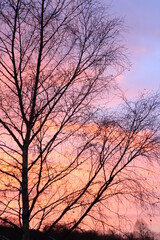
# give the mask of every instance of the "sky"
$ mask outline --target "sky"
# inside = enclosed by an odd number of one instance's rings
[[[140,92],[149,92],[153,90],[155,91],[160,89],[160,37],[160,0],[103,0],[104,4],[110,3],[111,10],[114,16],[119,16],[124,18],[124,24],[126,30],[124,34],[124,42],[127,49],[129,59],[132,65],[130,71],[126,71],[123,76],[119,80],[120,86],[129,98],[133,98],[137,96]],[[158,231],[159,230],[158,221],[156,225],[156,219],[160,222],[160,217],[151,220],[155,227],[151,229]]]
[[[160,0],[111,0],[110,3],[112,12],[115,16],[119,16],[123,18],[126,31],[123,35],[124,37],[124,42],[127,49],[129,59],[132,65],[130,71],[126,71],[121,79],[119,83],[121,87],[128,97],[133,98],[142,92],[147,92],[157,91],[160,87],[160,13]],[[103,0],[105,4],[108,4],[108,0]]]
[[[127,47],[128,56],[132,66],[131,67],[130,71],[126,71],[123,76],[119,80],[119,84],[122,89],[127,97],[133,99],[137,97],[141,92],[145,93],[149,93],[160,90],[160,0],[113,0],[109,1],[107,0],[103,0],[106,5],[109,3],[112,12],[114,16],[118,16],[124,18],[125,33],[123,34],[124,38],[125,47]],[[160,232],[160,212],[157,212],[157,217],[152,218],[152,222],[150,224],[151,229],[157,232]],[[156,174],[159,176],[160,179],[160,174]]]

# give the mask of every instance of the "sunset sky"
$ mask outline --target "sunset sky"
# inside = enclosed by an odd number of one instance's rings
[[[39,229],[46,225],[51,229],[59,224],[69,224],[69,232],[81,224],[84,229],[102,230],[106,226],[106,230],[111,227],[128,231],[134,231],[134,226],[137,220],[144,219],[151,230],[160,234],[160,123],[160,63],[160,0],[96,0],[103,4],[100,9],[95,0],[91,1],[60,0],[36,1],[10,1],[5,0],[3,5],[0,0],[0,117],[0,198],[0,221],[9,221],[22,227],[24,236],[28,234],[29,226]],[[120,88],[128,99],[135,100],[140,93],[150,94],[159,90],[159,94],[133,102],[125,101],[125,107],[121,106],[122,96]],[[114,21],[116,16],[124,19],[124,31],[122,35],[122,44],[126,48],[126,52],[122,50],[119,36],[120,28],[119,21]],[[125,61],[125,53],[129,59],[130,65],[121,75]],[[109,8],[107,17],[102,13],[105,5]],[[157,207],[153,215],[152,208]]]
[[[128,49],[129,55],[129,59],[132,65],[130,71],[126,71],[125,74],[120,83],[120,85],[129,97],[134,97],[142,91],[150,92],[151,90],[157,91],[160,87],[160,37],[160,1],[158,0],[111,0],[111,6],[112,12],[116,15],[124,18],[124,22],[126,27],[126,31],[124,35],[124,40]],[[106,3],[109,2],[106,0],[102,0]]]
[[[124,35],[124,39],[128,52],[129,59],[132,65],[130,71],[126,71],[124,75],[120,80],[120,85],[123,90],[128,97],[133,99],[142,92],[148,93],[149,92],[160,90],[160,13],[160,0],[111,0],[110,3],[112,11],[114,15],[119,16],[123,18],[126,29],[126,31]],[[152,230],[159,232],[160,230],[160,217],[153,217],[150,222],[148,215],[148,220],[146,217],[146,222]],[[109,2],[107,0],[103,0],[105,4]],[[158,172],[156,177],[160,176]],[[160,216],[160,212],[156,214]],[[140,215],[141,218],[141,212]]]

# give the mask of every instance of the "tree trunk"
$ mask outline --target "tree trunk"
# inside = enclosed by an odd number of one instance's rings
[[[27,171],[28,165],[28,147],[24,147],[23,154],[23,161],[22,178],[22,203],[23,207],[22,208],[23,210],[22,215],[23,229],[23,233],[22,240],[27,240],[31,239],[29,237],[29,204],[28,187],[28,169]]]

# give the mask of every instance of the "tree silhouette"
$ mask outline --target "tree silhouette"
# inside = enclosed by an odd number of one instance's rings
[[[159,143],[157,122],[158,116],[157,112],[158,100],[153,96],[147,99],[143,98],[135,103],[127,102],[122,115],[117,116],[110,114],[103,116],[97,107],[97,99],[105,95],[111,88],[115,78],[125,67],[125,58],[120,38],[121,22],[119,18],[111,18],[96,1],[86,0],[1,0],[0,5],[0,126],[0,178],[1,194],[0,220],[23,229],[23,240],[30,240],[29,231],[30,227],[38,229],[49,223],[48,232],[58,223],[68,224],[69,228],[68,233],[75,229],[91,211],[98,202],[102,202],[117,195],[138,193],[145,197],[145,187],[133,176],[129,176],[127,167],[133,160],[142,156],[148,158],[156,150]]]
[[[154,239],[154,235],[149,228],[146,222],[142,219],[141,220],[137,220],[134,227],[134,233],[135,237],[137,237],[139,239],[147,240]]]

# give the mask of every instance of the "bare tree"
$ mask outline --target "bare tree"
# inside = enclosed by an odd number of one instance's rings
[[[120,19],[112,18],[104,12],[102,7],[96,1],[86,0],[1,0],[0,5],[0,131],[1,136],[0,143],[0,177],[1,193],[0,220],[23,229],[23,240],[29,240],[29,231],[30,227],[38,229],[50,222],[47,233],[58,223],[68,223],[70,227],[69,232],[76,228],[85,218],[98,202],[102,202],[112,196],[124,193],[133,186],[131,193],[137,193],[142,187],[139,181],[131,178],[128,174],[128,166],[133,160],[143,156],[147,158],[155,151],[159,142],[157,122],[158,116],[156,110],[158,103],[153,96],[148,100],[142,99],[134,105],[127,102],[127,108],[122,115],[117,118],[110,116],[101,118],[101,114],[97,112],[96,100],[103,92],[103,96],[111,88],[114,81],[115,75],[119,74],[125,68],[125,58],[121,44],[120,37],[121,23]]]

